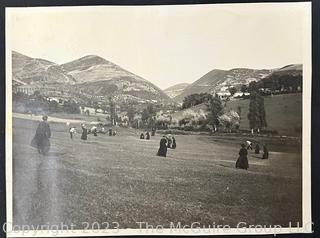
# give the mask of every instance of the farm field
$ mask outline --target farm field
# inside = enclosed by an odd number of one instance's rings
[[[268,124],[268,130],[276,131],[282,135],[294,135],[301,136],[302,120],[302,96],[301,92],[296,94],[287,94],[264,97],[266,115],[266,119]],[[250,99],[240,100],[236,100],[227,102],[226,106],[226,110],[233,110],[238,111],[238,107],[241,106],[241,119],[240,128],[249,130],[249,122],[247,117],[249,106]]]
[[[270,148],[270,160],[262,160],[250,150],[249,157],[249,171],[234,169],[240,145],[245,138],[229,143],[228,139],[203,135],[177,135],[177,149],[169,150],[166,158],[156,156],[161,135],[157,135],[149,140],[138,140],[141,131],[132,129],[116,128],[118,135],[113,137],[99,134],[96,138],[90,134],[87,141],[81,141],[78,133],[72,141],[65,123],[49,122],[52,131],[51,150],[47,156],[39,155],[35,149],[29,146],[38,122],[30,120],[13,118],[13,196],[14,200],[13,217],[14,224],[37,225],[45,223],[56,224],[76,224],[76,229],[83,229],[83,223],[119,222],[120,228],[139,228],[137,222],[142,222],[169,227],[171,222],[191,225],[192,222],[198,222],[202,225],[225,224],[235,227],[240,221],[250,224],[288,226],[289,222],[301,222],[302,216],[301,154],[294,149],[281,151],[281,148],[274,151]]]

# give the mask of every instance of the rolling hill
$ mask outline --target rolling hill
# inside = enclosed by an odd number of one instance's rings
[[[182,102],[185,97],[191,94],[198,93],[213,93],[218,92],[221,88],[225,87],[234,86],[240,88],[240,86],[244,84],[248,84],[252,81],[258,81],[270,74],[273,70],[261,69],[263,70],[258,70],[242,68],[235,68],[237,69],[225,70],[221,70],[215,69],[209,72],[193,83],[184,89],[182,93],[174,98],[178,102]]]
[[[191,84],[185,83],[179,83],[181,84],[177,84],[170,87],[164,90],[165,93],[171,98],[177,97],[177,96],[181,94],[186,87],[190,85]]]
[[[221,70],[215,69],[209,72],[193,83],[188,86],[178,95],[173,99],[178,102],[182,102],[185,97],[191,94],[198,93],[216,93],[225,90],[229,87],[236,87],[239,91],[243,84],[248,85],[251,81],[261,82],[269,86],[276,86],[273,84],[282,84],[286,80],[290,80],[292,85],[297,85],[301,84],[302,76],[302,64],[291,64],[281,68],[273,69],[264,69],[260,70],[243,68],[237,68],[229,70]]]
[[[61,66],[52,62],[43,59],[33,58],[24,55],[14,51],[12,51],[12,71],[14,84],[22,85],[20,84],[34,85],[61,84],[65,83],[67,84],[71,84],[75,83],[75,79],[70,75],[63,70]]]
[[[124,101],[129,98],[135,101],[148,101],[168,103],[173,103],[173,100],[160,89],[148,81],[142,78],[101,57],[94,55],[89,55],[73,61],[60,65],[54,63],[46,60],[33,58],[23,55],[13,50],[12,57],[13,79],[16,85],[40,85],[44,86],[51,85],[57,85],[57,91],[63,88],[68,90],[75,95],[84,95],[108,97],[111,96]]]

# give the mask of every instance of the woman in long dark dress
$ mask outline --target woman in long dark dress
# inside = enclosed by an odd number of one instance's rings
[[[150,133],[148,132],[146,132],[145,140],[146,138],[146,140],[150,140]]]
[[[164,135],[160,141],[160,147],[158,151],[157,155],[160,156],[166,157],[167,151],[167,140],[165,136]]]
[[[257,143],[255,147],[255,154],[260,154],[260,145]]]
[[[176,141],[175,137],[172,137],[172,144],[171,148],[174,149],[176,148]]]
[[[266,145],[263,145],[263,155],[262,159],[268,159],[269,157],[269,153],[268,149]]]
[[[49,139],[51,136],[51,132],[50,127],[47,121],[48,117],[47,116],[43,116],[42,119],[44,120],[40,122],[36,130],[36,133],[34,137],[31,142],[31,146],[37,148],[39,153],[44,155],[48,153],[50,149],[50,143]]]
[[[244,169],[247,170],[249,168],[247,155],[248,153],[247,149],[245,148],[246,146],[247,145],[243,144],[240,146],[242,147],[239,152],[239,157],[236,163],[236,168]]]
[[[141,133],[140,135],[140,139],[144,139],[144,133]]]
[[[84,126],[86,125],[82,125],[82,132],[81,139],[83,140],[87,140],[88,129]]]

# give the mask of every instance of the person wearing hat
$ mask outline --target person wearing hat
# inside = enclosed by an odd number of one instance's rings
[[[44,154],[44,155],[48,153],[50,149],[50,142],[49,138],[51,137],[51,132],[50,127],[47,121],[48,119],[48,115],[47,117],[46,115],[42,117],[42,120],[37,127],[35,135],[31,142],[31,146],[38,149],[38,151],[40,154]]]
[[[241,148],[239,152],[239,156],[236,162],[236,168],[244,169],[247,170],[249,168],[247,155],[248,153],[247,148],[246,150],[246,146],[245,144],[241,144]]]

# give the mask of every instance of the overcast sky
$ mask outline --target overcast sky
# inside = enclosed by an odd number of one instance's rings
[[[184,82],[192,83],[208,72],[213,69],[227,69],[243,67],[260,69],[265,68],[276,68],[295,63],[302,63],[303,47],[303,18],[306,12],[306,3],[297,3],[281,4],[240,4],[172,6],[126,7],[66,7],[36,8],[15,8],[8,9],[7,19],[9,31],[8,45],[11,49],[32,57],[43,58],[58,63],[65,63],[89,54],[96,54],[148,80],[163,89],[175,84]]]

